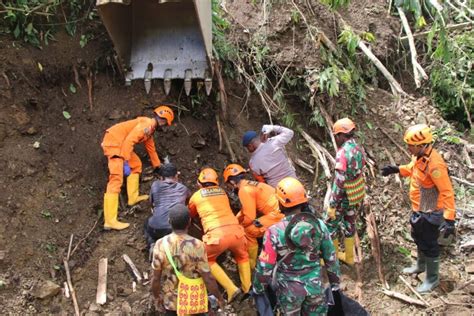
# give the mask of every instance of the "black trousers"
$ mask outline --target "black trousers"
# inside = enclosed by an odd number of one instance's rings
[[[176,311],[166,310],[165,314],[163,315],[168,316],[173,316],[177,315],[177,312]],[[208,314],[205,313],[202,313],[198,314],[192,314],[198,316],[203,316]]]
[[[417,246],[419,252],[423,253],[427,257],[432,258],[439,257],[440,253],[440,248],[438,242],[439,232],[439,228],[443,220],[443,216],[442,212],[423,213],[419,212],[414,212],[410,219],[410,223],[412,227],[411,235],[415,242]]]
[[[155,229],[149,226],[148,223],[148,218],[145,222],[144,227],[144,231],[145,237],[147,244],[148,249],[159,239],[171,233],[173,231],[170,229]]]

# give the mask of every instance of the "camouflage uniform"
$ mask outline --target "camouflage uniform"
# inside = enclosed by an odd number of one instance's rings
[[[357,214],[357,210],[359,209],[365,195],[365,181],[363,173],[363,169],[365,165],[365,155],[361,146],[356,143],[354,139],[349,139],[341,146],[337,152],[336,157],[335,176],[332,187],[332,191],[329,206],[336,209],[336,217],[334,220],[328,219],[326,223],[333,239],[337,238],[338,229],[341,229],[346,237],[352,237],[355,233],[355,222]]]
[[[272,272],[276,268],[276,280],[272,287],[277,296],[279,308],[283,315],[326,315],[327,309],[321,275],[320,256],[324,259],[327,266],[327,271],[331,285],[339,284],[340,271],[333,244],[328,230],[323,222],[305,213],[298,215],[291,215],[284,218],[279,222],[268,228],[264,235],[263,246],[256,269],[253,287],[256,294],[262,294],[267,286],[272,284]],[[290,220],[295,216],[304,216],[295,222]],[[286,231],[288,236],[284,237]]]

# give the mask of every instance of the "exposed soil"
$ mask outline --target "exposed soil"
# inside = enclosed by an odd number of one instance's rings
[[[142,231],[143,222],[149,215],[149,206],[146,202],[136,209],[120,209],[123,219],[133,225],[123,232],[106,232],[102,230],[102,198],[107,179],[107,166],[100,145],[105,129],[118,122],[140,115],[148,115],[157,103],[164,102],[176,104],[180,110],[175,126],[165,132],[155,133],[157,151],[161,157],[169,156],[179,167],[183,182],[194,190],[197,171],[206,164],[220,170],[231,161],[224,145],[221,153],[214,113],[218,106],[208,99],[198,106],[196,99],[185,97],[176,83],[170,96],[164,96],[158,82],[154,84],[150,94],[146,95],[141,83],[137,82],[130,87],[123,87],[117,70],[105,62],[93,79],[93,108],[89,106],[85,66],[92,66],[99,58],[108,56],[111,44],[104,39],[91,41],[84,50],[80,48],[79,40],[58,33],[57,40],[41,50],[22,45],[8,37],[0,37],[0,163],[3,167],[0,195],[0,250],[3,254],[0,263],[0,314],[73,314],[72,302],[61,293],[49,299],[41,300],[33,297],[34,289],[48,279],[62,286],[66,278],[62,264],[71,234],[75,235],[73,247],[92,229],[91,235],[77,247],[71,258],[72,277],[81,309],[89,315],[116,313],[146,314],[150,311],[148,285],[137,284],[135,293],[132,288],[132,277],[121,256],[128,253],[141,272],[149,270]],[[333,113],[334,118],[349,114],[354,117],[360,129],[359,138],[378,165],[389,163],[384,148],[391,152],[397,164],[407,162],[408,158],[376,127],[381,125],[398,141],[404,128],[411,123],[426,118],[432,125],[449,127],[425,98],[402,105],[393,104],[391,96],[385,90],[369,89],[366,112],[350,113],[349,101],[341,103]],[[371,203],[379,225],[386,279],[393,290],[412,295],[398,278],[400,269],[413,259],[414,245],[410,242],[408,222],[409,207],[405,185],[401,187],[393,180],[369,175]],[[459,241],[456,246],[445,250],[441,267],[442,283],[435,293],[425,297],[435,308],[428,313],[471,315],[473,285],[455,290],[472,279],[473,251],[460,252]],[[301,25],[293,27],[291,20],[291,4],[277,2],[269,13],[267,25],[274,61],[283,66],[292,61],[295,67],[318,66],[318,55],[300,30]],[[353,1],[349,8],[340,12],[345,20],[359,31],[372,31],[378,40],[373,48],[378,56],[390,55],[399,24],[386,15],[386,1]],[[258,98],[252,95],[243,110],[246,88],[227,78],[226,84],[229,114],[226,129],[238,157],[244,164],[249,158],[240,145],[240,137],[245,130],[258,128],[269,121]],[[407,314],[422,313],[423,309],[388,298],[381,293],[374,262],[368,249],[364,255],[362,304],[373,314]],[[227,9],[238,22],[252,32],[261,26],[261,7],[249,1],[227,1]],[[472,172],[464,166],[459,145],[439,143],[443,154],[448,155],[451,174],[472,180]],[[109,258],[108,303],[101,308],[95,304],[98,262],[100,258]],[[336,43],[333,17],[326,8],[309,0],[315,13],[307,16]],[[317,139],[329,145],[325,130],[309,125],[300,101],[292,100],[288,106],[299,114],[297,123]],[[290,157],[299,157],[311,164],[315,163],[302,137],[296,136],[288,148]],[[343,283],[346,294],[354,298],[356,277],[352,269],[343,266]],[[316,205],[321,204],[326,187],[322,178],[312,190]],[[255,315],[251,303],[245,303],[237,309],[239,315]],[[458,205],[465,210],[466,223],[473,212],[468,201],[459,199]],[[314,177],[299,167],[297,173],[310,188]],[[461,239],[472,237],[472,225],[460,229]],[[145,167],[149,166],[144,149],[137,147]],[[72,66],[77,67],[82,88],[77,86]],[[151,181],[141,183],[141,192],[148,192]],[[365,249],[368,242],[361,228],[360,235]],[[440,296],[454,304],[442,304]],[[76,94],[71,91],[70,84],[76,85]],[[72,118],[66,119],[62,112],[67,111]],[[414,286],[417,279],[406,277]],[[404,254],[401,248],[411,251],[410,255]],[[198,140],[206,143],[200,148]],[[143,179],[150,179],[145,172]]]

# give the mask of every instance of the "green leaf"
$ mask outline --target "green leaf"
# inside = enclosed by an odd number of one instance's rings
[[[69,89],[71,92],[71,93],[75,94],[77,91],[76,87],[72,84],[70,84]]]
[[[71,117],[71,116],[69,112],[65,111],[63,111],[63,115],[68,121]]]
[[[368,128],[372,130],[373,129],[373,125],[369,122],[367,120],[366,124]]]
[[[399,252],[404,255],[406,256],[410,256],[411,254],[409,250],[401,246],[400,246],[397,248],[398,252]]]

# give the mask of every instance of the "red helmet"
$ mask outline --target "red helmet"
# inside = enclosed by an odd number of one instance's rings
[[[308,200],[304,187],[299,180],[291,177],[286,177],[279,182],[276,187],[276,194],[277,198],[281,205],[288,208],[301,204],[306,203]]]
[[[227,182],[229,177],[232,176],[236,176],[240,174],[245,173],[246,171],[241,165],[235,164],[229,164],[225,169],[223,173],[224,181]]]
[[[160,106],[154,109],[154,113],[159,117],[166,120],[169,127],[171,125],[174,118],[174,113],[172,109],[170,107],[166,106],[162,105],[164,106]]]
[[[214,169],[210,168],[204,168],[200,173],[198,179],[199,182],[202,183],[213,183],[216,185],[220,184],[219,183],[218,179],[218,175],[216,171]]]

